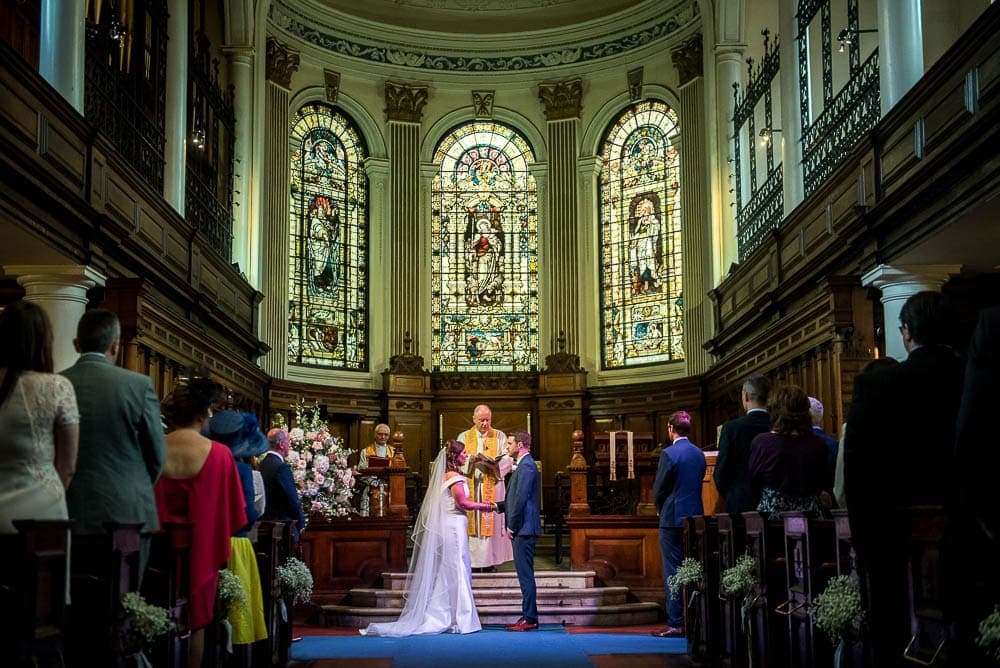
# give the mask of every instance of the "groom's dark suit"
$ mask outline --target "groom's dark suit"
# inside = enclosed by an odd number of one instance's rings
[[[522,617],[528,623],[537,624],[538,618],[534,572],[534,551],[537,538],[542,532],[539,511],[539,474],[537,466],[530,454],[523,454],[517,462],[517,467],[511,476],[505,503],[498,505],[498,509],[505,512],[508,530],[513,533],[513,546],[515,567],[522,593]]]

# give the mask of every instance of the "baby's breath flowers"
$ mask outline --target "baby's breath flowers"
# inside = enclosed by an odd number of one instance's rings
[[[170,632],[173,627],[167,609],[146,602],[139,592],[129,592],[121,600],[123,619],[119,641],[123,655],[128,656],[142,652],[145,646],[157,638]]]
[[[861,605],[860,591],[857,582],[848,575],[840,575],[831,579],[825,589],[813,601],[811,614],[815,625],[822,630],[835,642],[839,642],[859,625],[864,615]]]
[[[1000,605],[996,605],[992,613],[982,620],[978,626],[979,634],[975,641],[977,645],[983,648],[985,652],[995,660],[1000,662]]]
[[[217,593],[217,599],[221,608],[225,610],[228,615],[234,606],[247,604],[247,594],[239,577],[229,569],[221,569],[219,572],[219,577]]]
[[[668,577],[667,584],[671,598],[675,597],[683,586],[691,586],[701,582],[703,575],[702,565],[698,561],[690,557],[686,557],[676,571],[674,575]]]
[[[721,578],[721,589],[724,594],[737,596],[749,594],[757,585],[756,570],[756,560],[748,553],[738,558],[737,562],[734,566],[723,571]]]
[[[308,601],[313,589],[313,578],[307,565],[295,557],[288,557],[282,565],[276,568],[280,595],[282,599],[292,598],[292,604]]]

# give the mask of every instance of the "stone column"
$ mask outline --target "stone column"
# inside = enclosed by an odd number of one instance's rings
[[[385,82],[385,110],[388,128],[389,187],[390,214],[389,227],[389,241],[395,255],[391,283],[389,327],[391,332],[389,345],[392,355],[411,354],[404,350],[404,341],[409,337],[419,337],[424,330],[421,326],[419,295],[428,278],[423,268],[427,265],[424,230],[421,225],[420,190],[420,122],[428,95],[427,88],[391,82]],[[428,343],[415,338],[412,354],[420,358]]]
[[[165,112],[164,198],[181,216],[185,216],[186,155],[188,136],[188,81],[189,39],[188,8],[186,0],[171,0],[168,4],[168,33],[165,96],[166,103]]]
[[[39,56],[39,74],[51,84],[80,114],[84,115],[85,59],[85,15],[86,3],[76,0],[42,0],[40,12]]]
[[[396,257],[390,244],[387,221],[389,202],[387,197],[389,168],[388,159],[368,157],[363,164],[369,185],[368,209],[369,215],[370,267],[379,269],[369,271],[369,307],[370,313],[369,352],[370,368],[374,370],[386,368],[390,354],[389,343],[390,331],[373,323],[390,323],[391,281],[390,277],[396,267]]]
[[[909,297],[921,291],[939,291],[952,275],[959,274],[962,265],[920,265],[894,266],[881,264],[862,276],[861,282],[863,286],[872,286],[880,290],[884,313],[884,320],[886,355],[901,361],[905,360],[908,354],[904,347],[899,329],[901,309]]]
[[[227,56],[229,67],[229,81],[234,87],[234,110],[236,120],[234,150],[232,262],[237,264],[251,281],[249,260],[251,253],[251,246],[256,232],[250,228],[249,209],[249,182],[251,129],[253,125],[253,89],[252,80],[254,56],[253,46],[227,46],[222,49]]]
[[[107,277],[91,267],[80,265],[9,265],[4,267],[4,274],[9,277],[16,277],[17,282],[25,289],[25,300],[38,304],[48,315],[52,327],[53,339],[53,363],[56,373],[74,364],[78,356],[73,345],[78,323],[88,304],[87,291],[96,285],[104,285]]]
[[[539,330],[548,330],[550,339],[548,349],[553,351],[556,338],[565,339],[565,353],[575,355],[579,353],[580,286],[576,165],[578,150],[578,133],[582,104],[582,82],[579,78],[565,81],[539,84],[539,97],[543,104],[547,122],[549,159],[548,172],[548,217],[542,224],[547,226],[549,243],[543,250],[540,265],[552,268],[546,277],[549,308],[548,323],[544,328],[539,322]]]
[[[706,296],[711,284],[709,190],[705,117],[705,93],[701,35],[697,33],[670,54],[678,71],[680,87],[680,107],[678,114],[683,143],[680,136],[675,139],[680,156],[682,229],[682,257],[685,346],[688,374],[697,375],[706,372],[710,360],[702,345],[712,334],[711,310]]]
[[[596,296],[581,302],[582,316],[580,324],[578,348],[581,368],[601,370],[602,350],[601,302],[595,297],[600,294],[600,277],[604,269],[600,243],[600,182],[602,163],[600,156],[588,156],[578,159],[578,189],[581,202],[595,202],[597,206],[584,206],[579,210],[580,265],[586,268],[580,275],[580,294]],[[547,305],[540,302],[540,309],[547,309]],[[537,190],[541,199],[542,189]],[[558,338],[558,331],[551,335]]]
[[[264,115],[263,192],[267,194],[263,202],[261,226],[262,261],[261,276],[262,291],[267,296],[261,305],[259,320],[260,339],[272,348],[261,360],[261,367],[274,378],[283,378],[285,374],[288,342],[287,321],[289,218],[289,157],[288,153],[289,109],[289,90],[291,79],[299,66],[299,53],[289,49],[274,38],[268,37],[266,49],[266,73]]]
[[[802,158],[801,135],[801,112],[799,104],[798,57],[798,41],[791,37],[797,33],[796,7],[794,1],[784,0],[779,5],[779,75],[781,95],[779,114],[774,125],[782,130],[781,152],[783,197],[783,211],[786,216],[804,199],[804,189],[801,165]]]
[[[884,117],[892,108],[912,87],[924,73],[923,53],[922,0],[878,0],[878,10],[879,74],[881,113]]]

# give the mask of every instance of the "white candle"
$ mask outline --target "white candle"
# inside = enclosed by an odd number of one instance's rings
[[[529,435],[531,434],[531,413],[527,411],[526,416],[526,430]]]
[[[609,478],[612,482],[616,480],[616,446],[615,442],[616,432],[612,430],[609,434]]]
[[[628,479],[634,479],[634,460],[633,437],[633,431],[627,431],[627,455],[628,475]]]
[[[442,444],[444,443],[443,422],[443,413],[439,412],[439,438]]]

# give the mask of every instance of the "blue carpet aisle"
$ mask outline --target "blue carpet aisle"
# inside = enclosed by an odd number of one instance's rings
[[[307,636],[292,646],[292,660],[363,658],[393,658],[392,668],[413,668],[438,664],[448,661],[464,663],[471,657],[499,659],[506,663],[530,662],[525,665],[545,664],[546,668],[570,668],[592,666],[587,656],[619,654],[682,654],[687,651],[684,638],[665,639],[639,635],[590,633],[584,634],[569,634],[560,624],[544,625],[536,632],[514,634],[507,632],[500,626],[486,626],[482,632],[464,635],[447,634],[391,638],[379,638],[355,636]]]

